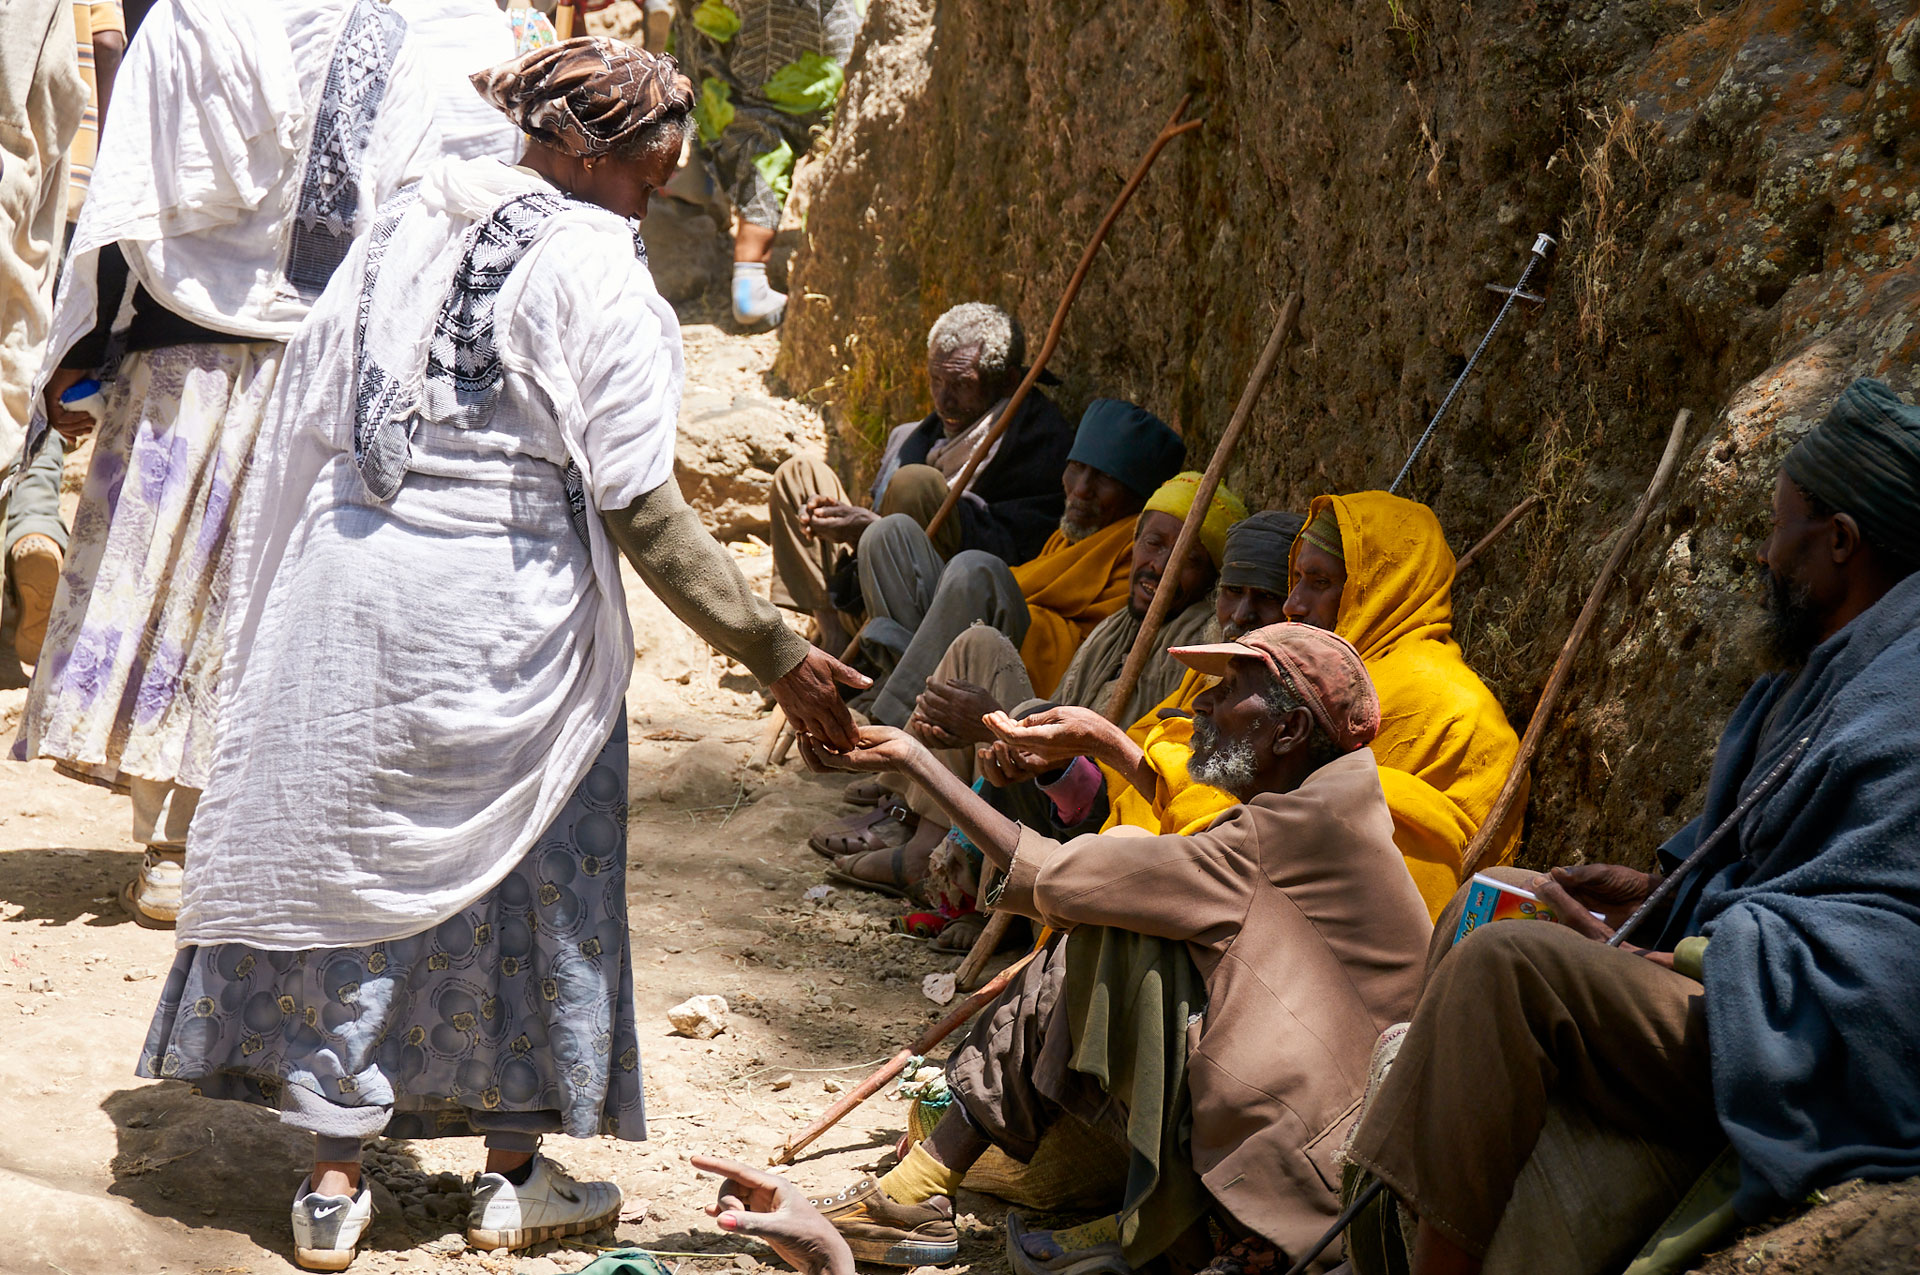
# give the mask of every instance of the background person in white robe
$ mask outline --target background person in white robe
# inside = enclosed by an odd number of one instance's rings
[[[54,758],[63,772],[131,794],[134,840],[145,848],[141,869],[122,895],[129,912],[144,925],[171,926],[178,906],[185,835],[212,756],[230,551],[229,525],[252,470],[255,438],[288,341],[377,207],[437,154],[433,97],[401,13],[379,0],[180,0],[154,8],[128,48],[63,276],[45,360],[33,385],[37,419],[29,461],[49,423],[70,441],[99,428],[13,756]],[[100,420],[60,405],[61,393],[87,377],[106,382]]]
[[[622,552],[680,617],[764,681],[803,732],[849,742],[854,730],[836,687],[866,680],[792,634],[682,501],[671,467],[683,372],[678,322],[652,283],[633,221],[675,169],[694,96],[672,62],[605,39],[553,45],[474,79],[532,139],[523,166],[444,159],[379,215],[287,351],[237,528],[220,741],[190,838],[177,956],[139,1064],[140,1075],[188,1080],[204,1095],[261,1102],[316,1136],[315,1168],[293,1201],[296,1257],[321,1270],[346,1266],[372,1213],[357,1161],[362,1137],[486,1136],[487,1169],[475,1179],[466,1234],[480,1248],[517,1247],[606,1225],[620,1207],[614,1184],[576,1182],[537,1151],[541,1134],[646,1136],[627,929],[625,692],[634,660],[617,559]]]

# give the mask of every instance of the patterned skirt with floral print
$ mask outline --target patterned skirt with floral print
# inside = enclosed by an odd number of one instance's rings
[[[253,1102],[284,1111],[318,1098],[340,1108],[389,1108],[388,1136],[415,1138],[480,1133],[493,1113],[526,1113],[576,1138],[604,1134],[635,1142],[646,1137],[629,953],[626,898],[627,731],[623,720],[560,814],[509,875],[477,903],[421,935],[364,946],[277,953],[232,943],[182,949],[163,991],[136,1071],[141,1077],[185,1080],[204,1096]],[[289,1102],[288,1085],[308,1090],[304,1103]]]
[[[128,776],[203,788],[212,754],[230,558],[229,533],[284,348],[274,341],[238,344],[185,344],[130,354],[109,387],[40,661],[35,671],[14,757],[53,757],[67,773],[119,788]]]

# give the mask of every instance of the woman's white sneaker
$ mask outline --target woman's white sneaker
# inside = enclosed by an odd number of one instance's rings
[[[354,1259],[358,1243],[371,1221],[373,1209],[370,1187],[364,1181],[356,1196],[327,1196],[311,1193],[311,1177],[303,1180],[296,1194],[291,1211],[296,1263],[306,1269],[324,1271],[344,1271]]]
[[[537,1155],[526,1184],[517,1186],[499,1173],[482,1173],[475,1176],[472,1191],[473,1201],[468,1220],[467,1239],[474,1247],[487,1250],[520,1248],[549,1239],[562,1238],[591,1231],[616,1220],[622,1200],[620,1189],[612,1182],[580,1182],[543,1155]]]

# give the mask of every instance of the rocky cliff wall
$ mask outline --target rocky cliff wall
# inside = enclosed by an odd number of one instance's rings
[[[1287,0],[874,0],[828,154],[802,181],[809,209],[778,372],[831,408],[846,466],[858,470],[881,426],[924,411],[924,332],[947,305],[981,297],[1013,308],[1039,337],[1086,238],[1137,157],[1186,91],[1208,125],[1166,153],[1099,259],[1053,363],[1072,409],[1096,393],[1135,397],[1184,429],[1196,465],[1211,452],[1285,293],[1303,291],[1303,321],[1229,475],[1257,504],[1301,506],[1316,492],[1385,486],[1496,310],[1486,285],[1513,281],[1536,230],[1564,239],[1548,305],[1511,320],[1411,481],[1462,550],[1530,492],[1546,501],[1457,585],[1459,637],[1522,727],[1564,635],[1682,406],[1697,414],[1683,469],[1618,582],[1537,761],[1525,861],[1646,860],[1656,842],[1696,811],[1717,730],[1753,671],[1742,637],[1776,461],[1853,375],[1881,374],[1905,392],[1914,382],[1920,33],[1911,5],[1858,1],[1364,0],[1346,5]]]

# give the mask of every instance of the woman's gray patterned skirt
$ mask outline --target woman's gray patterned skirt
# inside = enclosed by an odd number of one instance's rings
[[[290,1123],[322,1131],[423,1138],[505,1129],[645,1139],[642,1079],[634,1015],[626,904],[627,732],[623,719],[560,814],[508,876],[484,898],[426,933],[368,946],[271,952],[236,943],[181,949],[161,996],[137,1069],[141,1077],[182,1080],[209,1097],[249,1101],[279,1110]]]

